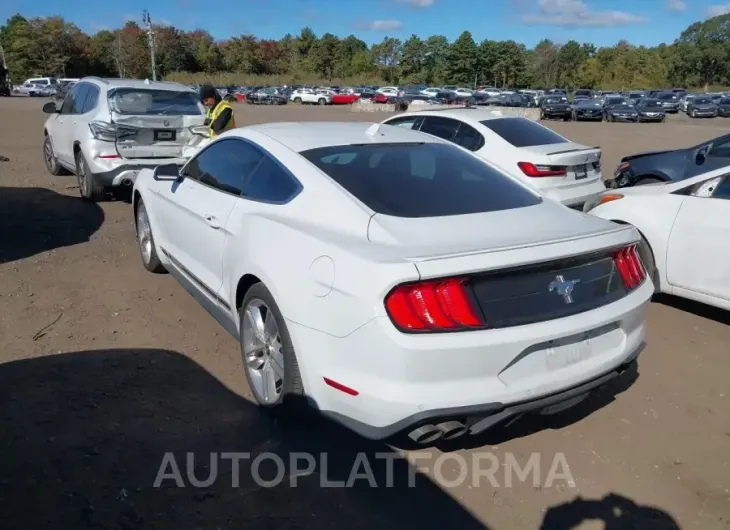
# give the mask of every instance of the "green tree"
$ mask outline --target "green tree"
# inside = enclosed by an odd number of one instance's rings
[[[468,86],[474,85],[477,79],[478,73],[478,58],[477,47],[470,32],[464,30],[449,48],[447,55],[445,73],[452,84],[453,83]]]

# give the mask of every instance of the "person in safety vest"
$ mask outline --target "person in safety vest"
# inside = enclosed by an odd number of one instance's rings
[[[232,108],[230,104],[222,98],[216,89],[211,85],[203,85],[200,90],[200,97],[202,102],[208,110],[207,113],[206,125],[208,125],[210,139],[214,138],[227,130],[232,129],[236,127]]]

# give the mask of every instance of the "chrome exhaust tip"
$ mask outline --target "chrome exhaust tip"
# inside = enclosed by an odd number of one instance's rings
[[[410,439],[419,444],[427,444],[435,442],[443,436],[443,431],[438,427],[434,425],[424,425],[410,432],[408,435]]]
[[[445,440],[451,440],[459,437],[465,434],[468,429],[466,425],[461,422],[457,421],[449,421],[438,424],[437,426],[442,432],[442,438]]]

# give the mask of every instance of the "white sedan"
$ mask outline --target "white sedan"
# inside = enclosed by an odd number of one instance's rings
[[[425,132],[455,143],[471,151],[549,197],[571,207],[582,209],[585,202],[594,198],[606,189],[601,178],[601,149],[575,143],[538,123],[518,116],[505,116],[500,113],[472,107],[473,108],[442,109],[401,113],[384,121],[383,123]]]
[[[682,297],[730,310],[730,179],[727,167],[673,183],[662,183],[614,190],[605,193],[586,206],[585,211],[605,219],[632,225],[640,231],[643,239],[639,252],[648,272],[653,278],[657,291]]]
[[[418,132],[373,123],[269,123],[227,131],[182,167],[164,166],[139,172],[133,197],[137,233],[143,265],[152,272],[168,271],[240,342],[246,377],[259,405],[271,408],[304,399],[327,416],[366,436],[377,440],[403,433],[422,445],[479,431],[528,411],[552,413],[574,405],[593,390],[631,366],[643,346],[645,309],[653,292],[633,249],[640,239],[636,230],[561,207],[449,142]]]

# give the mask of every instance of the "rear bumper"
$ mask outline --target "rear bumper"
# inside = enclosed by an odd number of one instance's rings
[[[605,192],[605,185],[600,177],[589,184],[577,183],[573,185],[561,188],[557,188],[550,190],[549,195],[558,199],[563,204],[570,207],[577,207],[592,199],[601,193]]]
[[[161,159],[152,164],[129,164],[121,165],[113,169],[99,173],[94,173],[95,179],[104,186],[110,187],[123,185],[128,181],[133,184],[139,172],[144,169],[155,169],[158,165],[169,164],[176,164],[181,166],[185,163],[185,159]]]
[[[458,421],[465,424],[470,435],[480,434],[498,425],[507,423],[525,414],[534,413],[547,415],[565,410],[579,403],[592,392],[609,383],[625,372],[636,369],[638,356],[646,346],[643,342],[624,362],[612,370],[584,383],[572,387],[540,398],[509,404],[497,402],[471,406],[431,410],[415,414],[385,427],[374,427],[331,411],[322,412],[325,416],[343,425],[366,438],[377,440],[385,439],[410,430],[414,430],[420,426],[443,423],[449,421]]]
[[[509,417],[531,410],[536,410],[572,399],[610,380],[632,363],[643,347],[645,332],[645,309],[655,289],[648,279],[640,288],[622,299],[594,310],[544,322],[508,328],[429,336],[404,334],[397,331],[386,317],[377,317],[346,337],[337,337],[288,321],[307,395],[322,414],[371,439],[382,439],[418,428],[424,424],[455,419],[479,432]],[[591,353],[555,363],[553,347],[559,343],[581,345],[589,341]],[[357,395],[351,395],[328,385],[325,378],[352,389]]]

